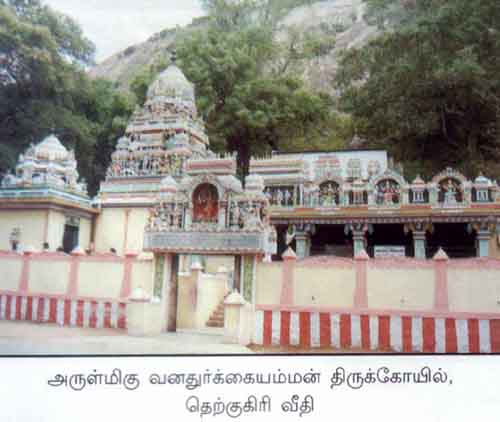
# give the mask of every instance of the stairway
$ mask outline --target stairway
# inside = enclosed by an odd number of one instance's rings
[[[224,300],[222,300],[215,310],[212,313],[209,319],[206,324],[207,327],[212,327],[223,328],[224,326]]]

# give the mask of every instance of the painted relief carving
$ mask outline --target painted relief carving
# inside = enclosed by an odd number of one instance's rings
[[[211,184],[205,183],[198,186],[193,193],[193,223],[216,223],[218,218],[218,193],[216,187]]]

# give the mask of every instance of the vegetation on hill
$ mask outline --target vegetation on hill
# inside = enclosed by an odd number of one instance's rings
[[[94,45],[83,36],[81,29],[73,20],[41,4],[40,0],[0,0],[0,175],[15,166],[18,155],[33,142],[37,142],[54,131],[65,145],[76,150],[80,174],[87,179],[91,193],[95,193],[99,182],[103,175],[115,138],[123,132],[126,121],[134,106],[132,96],[119,93],[109,81],[89,79],[84,68],[92,63]]]
[[[346,50],[337,76],[337,86],[341,94],[341,109],[352,115],[359,134],[369,140],[370,144],[389,149],[406,167],[408,173],[422,173],[428,176],[448,165],[458,168],[470,176],[476,176],[481,171],[494,177],[500,177],[500,8],[497,0],[367,0],[368,7],[366,19],[380,27],[382,33],[364,47]]]
[[[208,15],[187,30],[172,29],[156,36],[176,44],[180,64],[189,79],[196,84],[198,109],[206,121],[214,150],[237,151],[242,174],[246,172],[250,155],[279,151],[343,148],[355,133],[366,140],[363,145],[386,148],[404,165],[408,177],[420,172],[428,177],[446,165],[457,167],[472,177],[481,170],[489,176],[500,177],[500,10],[496,0],[365,0],[365,21],[378,27],[377,36],[367,43],[366,23],[360,24],[360,13],[351,13],[349,25],[343,20],[317,20],[319,32],[283,23],[298,6],[319,3],[311,0],[203,0]],[[118,89],[115,82],[89,78],[84,70],[93,64],[94,47],[74,21],[35,0],[0,0],[0,174],[14,166],[18,155],[30,144],[54,131],[67,147],[76,149],[80,174],[88,180],[91,194],[95,193],[103,177],[116,141],[122,133],[135,104],[143,104],[148,85],[167,64],[165,51],[160,44],[150,48],[162,51],[163,59],[146,63],[129,84],[132,93]],[[326,94],[310,88],[305,70],[340,48],[345,49],[337,70],[337,62],[322,62],[321,74],[335,67],[336,80]],[[123,63],[139,54],[153,56],[152,51],[135,46],[120,54]],[[343,38],[348,25],[354,27],[350,38]]]
[[[207,31],[194,33],[177,44],[178,56],[184,73],[196,86],[198,107],[206,122],[212,146],[215,150],[237,151],[241,174],[247,174],[250,156],[268,153],[272,150],[290,150],[318,148],[325,149],[342,146],[344,141],[336,136],[330,136],[332,126],[348,127],[345,121],[332,113],[332,101],[328,94],[316,94],[306,87],[300,77],[301,61],[319,54],[334,43],[332,37],[320,39],[309,34],[296,34],[279,42],[276,32],[281,29],[278,23],[284,14],[291,8],[302,2],[286,0],[252,0],[237,2],[226,0],[213,0],[204,2],[210,17]],[[143,71],[130,84],[140,102],[144,100],[146,88],[158,70],[157,66]]]

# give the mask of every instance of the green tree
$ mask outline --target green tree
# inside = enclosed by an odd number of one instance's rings
[[[458,167],[471,176],[481,170],[496,176],[500,175],[500,146],[499,135],[500,103],[500,11],[497,0],[456,0],[452,1],[430,0],[368,0],[367,19],[384,30],[379,37],[362,48],[348,50],[343,57],[337,77],[337,87],[341,94],[341,105],[344,111],[351,113],[359,134],[369,139],[375,145],[389,148],[413,173],[420,172],[429,175],[447,165]]]
[[[85,73],[84,66],[92,63],[94,47],[83,35],[77,24],[69,18],[41,4],[36,0],[12,0],[0,2],[0,174],[14,166],[18,155],[32,142],[36,142],[54,130],[65,145],[76,150],[80,174],[89,181],[91,193],[95,193],[102,170],[109,155],[98,154],[110,142],[109,138],[124,130],[124,118],[129,116],[133,108],[133,99],[117,92],[110,83],[90,80]]]
[[[331,99],[326,95],[320,95],[310,92],[299,78],[298,63],[309,55],[318,54],[317,45],[313,45],[308,38],[278,41],[275,16],[280,16],[279,2],[263,1],[246,1],[236,2],[217,0],[210,2],[211,23],[207,32],[197,33],[186,39],[178,45],[178,55],[183,69],[187,76],[196,86],[198,106],[206,121],[212,144],[216,150],[236,151],[242,175],[248,173],[250,156],[274,150],[286,150],[296,138],[299,144],[307,138],[313,138],[320,128],[324,128],[331,117]],[[277,8],[267,14],[265,6]]]

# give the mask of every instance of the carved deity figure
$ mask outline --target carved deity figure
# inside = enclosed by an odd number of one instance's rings
[[[448,181],[446,185],[442,184],[441,188],[444,192],[444,203],[447,204],[456,204],[457,202],[457,198],[458,190],[457,188],[451,179],[448,179]]]
[[[231,208],[230,219],[230,225],[233,227],[239,226],[241,213],[240,214],[240,209],[238,204],[234,202]]]

